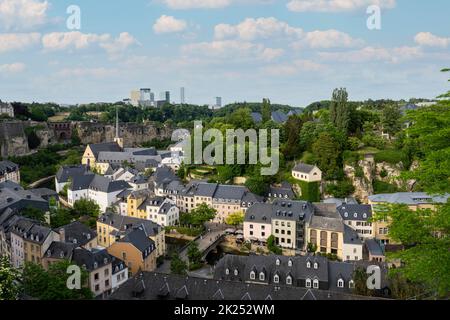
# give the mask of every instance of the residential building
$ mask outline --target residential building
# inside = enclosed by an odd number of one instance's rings
[[[370,205],[350,204],[345,203],[337,207],[337,209],[345,224],[357,232],[358,236],[363,239],[370,239],[374,238],[373,228],[371,220],[372,218],[372,208]]]
[[[369,239],[365,241],[365,243],[364,252],[368,261],[383,262],[385,262],[386,259],[384,251],[382,247],[380,246],[379,242],[374,239]]]
[[[73,178],[77,176],[84,175],[93,174],[88,170],[88,166],[86,165],[72,165],[70,166],[62,166],[57,172],[55,178],[55,187],[56,191],[58,194],[63,191],[66,186],[70,183]]]
[[[25,190],[19,185],[11,181],[7,181],[0,183],[0,214],[8,208],[19,211],[30,207],[42,210],[44,212],[49,212],[49,205],[47,201],[41,197],[36,195],[29,190]]]
[[[47,227],[41,225],[37,222],[23,217],[15,222],[15,223],[10,230],[11,236],[11,263],[17,268],[23,267],[26,262],[41,264],[45,253],[53,241],[60,241],[59,234]]]
[[[154,242],[156,247],[156,257],[164,256],[166,252],[165,235],[165,229],[161,226],[153,222],[148,220],[119,215],[111,213],[101,215],[97,222],[98,244],[103,247],[109,247],[118,240],[126,236],[133,228],[142,227],[148,238]]]
[[[89,250],[80,247],[73,250],[72,261],[84,269],[89,273],[88,282],[90,290],[94,293],[95,296],[106,296],[112,292],[112,282],[111,278],[112,272],[112,257],[108,254],[107,250],[101,250],[97,249]]]
[[[307,289],[320,290],[341,293],[351,293],[355,285],[353,277],[355,269],[362,268],[365,270],[366,263],[351,263],[331,261],[324,257],[311,255],[291,257],[271,255],[272,256],[261,256],[257,255],[243,256],[227,255],[217,263],[214,272],[214,279],[232,282],[242,282],[249,285],[254,284],[267,285],[271,287],[275,286],[279,286],[283,288],[292,287],[299,287]],[[386,287],[387,266],[380,264],[382,272],[382,288]]]
[[[356,261],[363,260],[364,256],[363,255],[363,251],[364,245],[363,241],[356,232],[356,231],[347,225],[344,225],[344,233],[342,250],[343,250],[342,256],[344,261]]]
[[[268,198],[272,200],[277,199],[294,200],[295,196],[293,189],[291,184],[285,181],[279,185],[275,186],[271,185],[269,188]]]
[[[18,165],[10,161],[6,160],[2,161],[0,161],[0,182],[11,181],[19,184],[20,182],[20,170]]]
[[[320,252],[324,254],[335,254],[339,259],[343,259],[344,227],[343,220],[337,212],[334,204],[322,204],[314,204],[314,213],[311,217],[310,221],[307,223],[306,232],[306,244],[311,244],[317,246],[317,252]]]
[[[122,238],[116,241],[110,246],[107,249],[110,254],[124,261],[128,268],[130,275],[136,274],[140,271],[152,271],[156,269],[156,263],[157,255],[155,242],[149,238],[143,226],[134,227]]]
[[[292,171],[292,175],[295,179],[309,183],[314,182],[321,182],[322,180],[322,171],[316,166],[309,165],[302,163],[300,163],[295,165]]]
[[[5,115],[9,117],[10,118],[14,118],[14,107],[9,103],[2,102],[0,99],[0,116],[3,115]]]
[[[273,209],[271,204],[260,203],[256,203],[248,209],[245,214],[243,226],[244,235],[244,239],[251,240],[256,240],[260,242],[267,242],[267,240],[272,234],[272,217]]]
[[[450,197],[450,194],[440,195],[431,195],[421,192],[399,192],[401,193],[385,194],[380,194],[369,196],[368,200],[372,208],[373,213],[375,213],[379,210],[383,210],[383,205],[392,205],[399,204],[406,205],[409,209],[414,211],[426,209],[435,210],[437,204],[443,204],[447,202]],[[377,219],[372,223],[373,233],[374,237],[383,244],[395,244],[389,236],[389,219]]]
[[[143,272],[130,279],[108,298],[112,300],[151,300],[160,301],[175,300],[179,302],[184,300],[195,301],[243,301],[268,301],[277,300],[284,301],[331,300],[341,301],[344,300],[377,300],[381,298],[354,295],[350,293],[321,290],[290,286],[271,286],[253,283],[249,283],[214,279],[206,279],[180,275],[149,272]]]
[[[57,229],[60,237],[60,241],[63,242],[73,244],[78,247],[82,247],[88,250],[92,250],[98,246],[97,235],[96,231],[91,229],[84,224],[78,221],[76,221]]]
[[[129,279],[129,272],[128,268],[125,263],[125,262],[113,256],[112,257],[112,278],[111,276],[112,284],[112,292],[114,292]]]
[[[101,212],[105,212],[107,208],[113,205],[117,200],[117,195],[118,195],[125,190],[132,187],[125,181],[112,181],[105,177],[98,175],[89,175],[78,176],[74,177],[67,191],[67,196],[69,205],[73,206],[76,201],[83,199],[91,200],[99,205]]]

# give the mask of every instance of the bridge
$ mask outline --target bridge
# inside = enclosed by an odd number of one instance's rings
[[[40,186],[51,181],[55,178],[55,175],[53,175],[41,179],[30,184],[29,184],[28,188],[30,189],[34,189],[39,187]]]

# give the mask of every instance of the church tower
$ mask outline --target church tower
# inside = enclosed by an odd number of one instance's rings
[[[114,142],[116,142],[122,150],[124,147],[124,143],[123,138],[120,138],[119,133],[119,122],[118,111],[118,107],[116,107],[116,135],[114,139]]]

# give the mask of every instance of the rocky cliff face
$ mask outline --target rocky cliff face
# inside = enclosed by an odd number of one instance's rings
[[[345,175],[349,178],[355,188],[354,197],[358,199],[363,203],[368,203],[368,197],[374,194],[373,183],[375,176],[375,164],[373,160],[360,160],[358,163],[358,167],[354,167],[349,165],[345,165],[344,168]]]
[[[153,123],[147,123],[140,124],[132,123],[120,124],[120,136],[124,141],[125,147],[135,147],[140,145],[153,139],[165,139],[170,138],[173,131],[172,129],[164,126],[160,127]],[[81,140],[82,144],[100,143],[105,142],[110,142],[114,140],[116,134],[114,125],[108,125],[96,123],[85,122],[81,122],[76,124],[74,129],[76,130]]]
[[[24,130],[24,126],[23,122],[0,122],[0,154],[2,157],[6,157],[14,155],[22,155],[30,152],[28,145],[28,141]]]

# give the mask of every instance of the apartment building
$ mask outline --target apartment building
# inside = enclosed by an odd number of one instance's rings
[[[124,237],[136,227],[142,227],[148,238],[154,242],[156,249],[156,257],[164,256],[166,252],[165,235],[165,229],[161,226],[149,220],[136,218],[110,213],[107,213],[98,218],[97,225],[98,245],[107,248],[113,245],[118,240]]]
[[[64,189],[74,178],[74,177],[87,175],[91,174],[92,175],[94,174],[88,170],[88,166],[86,165],[72,165],[68,166],[62,166],[57,172],[55,178],[55,189],[57,193],[59,193],[64,190]]]
[[[348,204],[344,203],[336,208],[339,213],[345,224],[357,232],[358,236],[363,239],[370,239],[374,238],[373,226],[371,221],[372,217],[372,206],[368,205],[352,204]]]
[[[20,184],[20,170],[18,165],[10,161],[6,160],[2,161],[0,161],[0,183],[6,181],[11,181]]]

